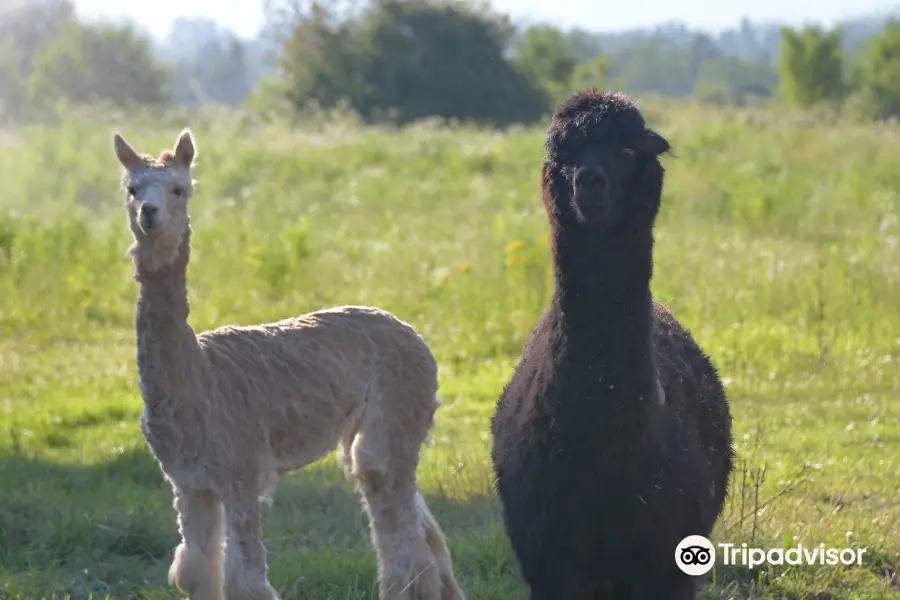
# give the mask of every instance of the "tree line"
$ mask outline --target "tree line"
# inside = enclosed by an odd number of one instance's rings
[[[873,119],[900,115],[900,23],[888,21],[866,40],[857,26],[848,37],[847,28],[755,29],[748,23],[716,37],[673,26],[641,35],[595,34],[579,30],[563,31],[548,25],[517,27],[508,16],[463,0],[385,0],[353,1],[271,0],[267,5],[268,25],[261,39],[245,41],[207,21],[178,21],[168,40],[154,42],[130,25],[82,22],[75,17],[71,0],[32,0],[0,13],[0,118],[36,118],[61,102],[78,105],[98,104],[154,106],[220,104],[261,108],[279,103],[300,111],[311,105],[323,108],[349,107],[366,121],[403,123],[434,116],[498,126],[535,122],[571,91],[591,86],[619,88],[636,95],[694,96],[719,102],[742,103],[757,97],[798,107],[852,102]]]
[[[158,44],[129,24],[83,22],[76,18],[72,0],[30,0],[11,7],[0,8],[0,117],[37,118],[60,102],[77,105],[103,103],[124,107],[134,104],[163,107],[175,104],[191,106],[212,103],[240,105],[253,90],[255,83],[251,67],[260,62],[258,56],[248,56],[247,45],[233,35],[221,31],[205,36],[188,52],[168,56]],[[169,37],[184,46],[194,39],[190,32],[176,28]],[[192,23],[181,23],[184,29]]]

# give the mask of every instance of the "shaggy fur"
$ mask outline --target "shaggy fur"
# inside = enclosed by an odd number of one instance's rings
[[[591,91],[574,96],[555,111],[546,144],[548,154],[542,173],[543,200],[551,227],[556,291],[499,401],[492,423],[492,457],[505,526],[533,600],[657,600],[694,598],[694,580],[676,568],[676,544],[690,534],[708,535],[722,509],[732,465],[731,419],[725,394],[714,366],[670,313],[651,298],[653,227],[660,201],[664,173],[657,157],[669,150],[668,142],[646,126],[640,112],[622,95]]]
[[[341,445],[344,469],[357,480],[371,527],[371,535],[378,562],[381,598],[395,600],[462,600],[442,532],[418,490],[416,476],[418,457],[437,410],[437,365],[427,345],[411,326],[376,308],[344,306],[260,326],[226,327],[196,335],[188,322],[186,270],[190,255],[190,227],[187,206],[193,187],[191,172],[195,151],[192,135],[187,130],[178,138],[174,152],[165,152],[157,159],[137,154],[118,134],[115,138],[115,153],[123,167],[129,220],[135,242],[130,250],[140,288],[136,314],[137,358],[143,400],[142,431],[173,490],[182,540],[170,569],[170,579],[194,600],[232,599],[271,600],[278,596],[267,580],[266,552],[261,541],[259,497],[275,484],[280,475],[313,463]]]

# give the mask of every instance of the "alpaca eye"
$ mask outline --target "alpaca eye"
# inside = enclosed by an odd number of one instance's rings
[[[180,187],[175,187],[177,188],[174,188],[173,192],[175,196],[180,198],[183,197],[185,193],[184,189]]]
[[[134,197],[136,193],[135,188],[129,186],[126,191],[130,197]]]

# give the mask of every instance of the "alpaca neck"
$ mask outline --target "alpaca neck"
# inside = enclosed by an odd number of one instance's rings
[[[645,396],[645,386],[654,386],[649,391],[655,394],[656,384],[651,352],[652,302],[650,283],[652,272],[652,232],[638,235],[634,231],[606,236],[587,231],[561,233],[554,235],[554,250],[556,289],[552,304],[562,322],[569,359],[584,363],[584,368],[597,374],[598,379],[622,391],[631,390],[638,396]]]
[[[153,408],[166,408],[181,401],[186,395],[190,395],[200,351],[194,331],[187,321],[189,312],[186,283],[186,270],[190,253],[190,227],[185,232],[178,248],[174,260],[158,268],[144,263],[139,258],[142,254],[140,246],[133,249],[136,270],[135,279],[140,283],[140,292],[137,303],[135,322],[138,355],[137,360],[142,393],[146,406]]]

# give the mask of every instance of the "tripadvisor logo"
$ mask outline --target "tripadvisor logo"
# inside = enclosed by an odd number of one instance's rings
[[[676,564],[684,573],[694,576],[699,576],[705,574],[712,569],[715,563],[716,552],[714,546],[707,538],[697,535],[692,535],[683,539],[676,548],[675,555]]]
[[[780,548],[765,549],[750,547],[745,543],[738,546],[732,543],[721,543],[716,545],[721,552],[722,565],[740,565],[752,569],[763,564],[772,565],[861,565],[863,555],[867,552],[867,548],[827,548],[823,542],[816,547],[805,547],[801,544],[788,549]],[[688,575],[697,576],[705,574],[711,570],[716,560],[716,547],[704,536],[692,535],[683,539],[677,546],[675,552],[675,561],[680,570]]]

